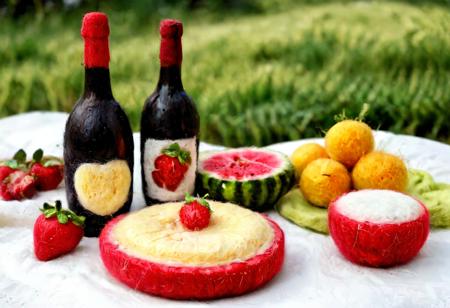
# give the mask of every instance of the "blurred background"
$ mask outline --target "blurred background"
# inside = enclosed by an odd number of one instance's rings
[[[178,18],[184,22],[183,51],[183,80],[186,91],[196,101],[201,117],[201,138],[205,141],[229,146],[262,145],[301,138],[321,136],[335,121],[335,116],[343,113],[350,118],[358,116],[365,102],[370,108],[365,119],[373,128],[426,137],[450,143],[450,2],[445,0],[425,1],[395,1],[219,0],[140,0],[118,1],[62,0],[0,0],[0,117],[35,110],[70,111],[83,90],[83,44],[80,34],[80,25],[83,14],[88,11],[99,10],[108,13],[110,20],[111,77],[114,96],[124,106],[135,131],[139,130],[140,113],[145,99],[155,88],[159,73],[159,21],[163,18]]]

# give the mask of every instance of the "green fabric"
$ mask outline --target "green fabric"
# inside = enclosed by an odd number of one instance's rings
[[[427,207],[430,213],[431,226],[435,228],[450,228],[450,184],[438,183],[435,182],[430,174],[424,171],[416,170],[410,170],[409,177],[408,192],[423,202]]]
[[[311,205],[303,196],[299,188],[295,186],[293,189],[281,198],[275,207],[280,214],[280,215],[298,225],[312,230],[318,232],[328,234],[327,209]]]
[[[409,173],[408,193],[414,196],[423,202],[427,207],[430,213],[431,222],[431,226],[435,228],[450,228],[450,184],[436,183],[431,176],[431,175],[424,171],[411,169]],[[321,233],[328,234],[327,209],[314,206],[309,203],[303,196],[298,187],[294,187],[291,191],[281,198],[275,207],[281,216],[302,227]]]

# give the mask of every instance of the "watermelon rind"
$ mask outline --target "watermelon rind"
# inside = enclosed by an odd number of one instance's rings
[[[196,180],[196,193],[200,195],[208,194],[210,198],[219,201],[231,202],[256,211],[265,211],[273,208],[277,201],[291,189],[295,182],[295,173],[294,168],[288,157],[284,154],[274,150],[255,148],[239,148],[220,151],[206,151],[200,153],[199,158],[198,174]],[[232,179],[225,179],[216,173],[204,170],[203,166],[203,162],[215,154],[221,154],[230,151],[236,152],[243,150],[261,151],[276,156],[282,160],[282,165],[269,174],[259,176],[249,179],[242,180]]]

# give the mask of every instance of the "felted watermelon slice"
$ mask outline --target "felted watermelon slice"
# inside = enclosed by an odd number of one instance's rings
[[[204,152],[200,154],[196,187],[198,194],[209,194],[210,198],[221,201],[229,201],[254,210],[261,211],[269,209],[292,187],[295,181],[295,172],[293,166],[287,156],[281,153],[267,149],[249,148],[240,148],[221,151],[216,151]]]
[[[342,254],[351,262],[374,267],[388,267],[406,263],[416,256],[424,244],[428,236],[430,223],[428,210],[421,202],[405,194],[388,190],[360,190],[343,195],[330,204],[328,211],[329,230],[333,240]]]
[[[135,212],[117,217],[107,224],[103,230],[99,239],[101,257],[106,268],[115,278],[134,289],[154,295],[175,299],[209,299],[239,295],[257,289],[272,279],[281,269],[284,257],[284,234],[277,224],[267,217],[236,205],[209,201],[212,212],[210,223],[206,228],[196,231],[187,230],[180,221],[179,212],[184,203],[169,203],[151,206]]]

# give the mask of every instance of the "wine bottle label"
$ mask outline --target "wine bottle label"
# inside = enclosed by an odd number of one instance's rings
[[[81,164],[77,169],[74,175],[74,187],[80,204],[86,209],[95,214],[103,216],[114,214],[125,204],[128,198],[132,177],[128,164],[125,160],[112,160],[105,164],[89,163]]]
[[[192,194],[194,190],[197,161],[196,137],[183,139],[173,140],[165,140],[147,139],[145,143],[143,167],[147,187],[145,187],[147,194],[150,198],[162,201],[176,201],[183,200],[186,193]]]

